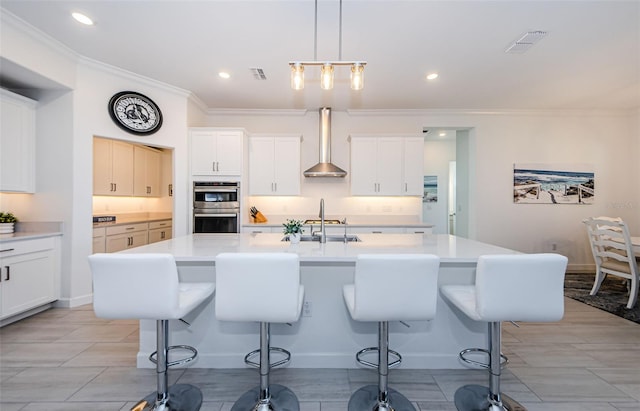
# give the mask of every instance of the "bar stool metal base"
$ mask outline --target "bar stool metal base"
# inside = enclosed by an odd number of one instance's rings
[[[393,389],[388,388],[388,403],[379,403],[378,399],[379,393],[379,389],[378,385],[369,385],[361,388],[354,392],[350,398],[348,405],[348,411],[415,411],[414,407],[411,403],[405,396]]]
[[[277,384],[270,384],[269,389],[270,397],[268,401],[260,401],[259,398],[261,388],[258,386],[244,393],[232,406],[231,411],[299,411],[299,402],[297,396],[287,387]]]
[[[175,384],[168,388],[168,401],[160,404],[156,404],[157,394],[155,391],[147,396],[132,409],[136,411],[196,411],[200,410],[203,400],[203,396],[200,389],[190,384]]]
[[[526,411],[526,408],[510,397],[503,393],[500,393],[500,397],[502,402],[502,407],[490,403],[489,398],[490,391],[488,387],[477,385],[466,385],[461,387],[455,392],[454,401],[457,411]]]

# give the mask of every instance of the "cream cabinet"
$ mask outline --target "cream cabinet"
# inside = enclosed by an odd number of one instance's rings
[[[224,130],[208,128],[193,128],[189,130],[191,150],[190,152],[191,172],[192,175],[226,175],[237,176],[242,174],[243,162],[243,147],[245,134],[243,130]]]
[[[145,197],[157,197],[161,196],[160,190],[161,180],[161,152],[150,148],[135,145],[133,148],[134,167],[133,174],[133,195]]]
[[[301,174],[300,163],[300,136],[271,137],[267,136],[252,136],[249,140],[249,195],[276,195],[280,196],[299,195]]]
[[[36,102],[0,88],[0,128],[0,192],[14,192],[31,193],[35,192],[35,118]]]
[[[93,229],[92,248],[92,253],[106,253],[106,233],[104,227],[98,227]]]
[[[110,253],[148,244],[148,223],[138,223],[106,227],[106,252]]]
[[[156,221],[148,223],[148,242],[149,244],[170,239],[172,236],[172,220],[168,220]]]
[[[419,137],[371,136],[351,136],[351,195],[387,196],[422,195],[423,157],[423,140]]]
[[[133,145],[128,143],[110,139],[94,138],[93,145],[93,158],[94,162],[93,181],[93,195],[100,195],[129,196],[133,195],[133,184],[134,154]]]
[[[59,298],[60,266],[60,246],[58,237],[5,241],[0,244],[0,319],[4,319],[52,302]]]

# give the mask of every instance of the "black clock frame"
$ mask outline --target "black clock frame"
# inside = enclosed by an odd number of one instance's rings
[[[137,92],[131,91],[122,91],[113,95],[109,101],[108,108],[109,114],[114,123],[124,130],[136,135],[150,135],[156,132],[161,128],[163,121],[163,117],[159,107],[155,102],[148,97]],[[124,96],[136,98],[143,100],[155,111],[157,122],[151,129],[140,130],[130,127],[123,123],[116,113],[116,104]]]

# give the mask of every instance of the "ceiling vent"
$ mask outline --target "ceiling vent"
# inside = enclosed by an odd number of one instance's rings
[[[521,35],[519,39],[510,44],[505,51],[505,53],[516,54],[520,54],[525,52],[531,48],[536,43],[547,35],[547,31],[529,31]]]
[[[255,80],[266,80],[267,78],[265,74],[263,69],[259,68],[249,68]]]

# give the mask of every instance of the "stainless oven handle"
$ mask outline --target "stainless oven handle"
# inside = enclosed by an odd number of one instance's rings
[[[212,193],[214,194],[220,192],[237,192],[239,188],[217,188],[208,187],[206,188],[194,188],[194,192],[203,192]]]
[[[213,213],[209,213],[211,214],[194,214],[194,217],[236,217],[239,215],[234,213],[227,214]]]

